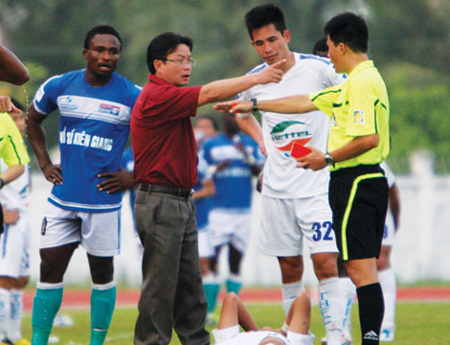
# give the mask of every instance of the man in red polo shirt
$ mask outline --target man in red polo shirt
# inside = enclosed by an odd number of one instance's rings
[[[192,188],[197,182],[197,159],[196,144],[191,120],[199,106],[232,97],[255,85],[281,81],[283,73],[278,67],[284,60],[270,66],[256,73],[236,78],[216,81],[202,86],[187,87],[194,62],[191,56],[193,41],[187,37],[168,32],[159,35],[150,42],[147,52],[147,64],[150,70],[149,81],[143,89],[133,109],[131,121],[131,136],[135,163],[134,172],[138,187],[135,208],[137,230],[144,247],[143,264],[143,282],[135,333],[134,344],[169,344],[174,327],[182,344],[210,344],[210,337],[205,329],[206,305],[198,260],[197,232],[194,205],[190,197]]]

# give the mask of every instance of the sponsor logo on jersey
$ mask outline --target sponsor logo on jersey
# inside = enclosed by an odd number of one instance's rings
[[[73,103],[73,98],[70,96],[66,96],[65,98],[64,96],[59,104],[59,105],[60,110],[67,111],[71,111],[79,109],[77,105]]]
[[[298,121],[284,121],[274,126],[270,134],[275,146],[278,150],[283,151],[290,152],[294,143],[299,143],[300,145],[304,145],[309,142],[312,138],[313,134],[309,131],[309,127],[306,123]]]
[[[364,111],[362,110],[355,110],[354,113],[354,123],[357,124],[364,124]]]
[[[102,113],[116,116],[119,115],[120,109],[120,107],[101,103],[98,110],[101,114]]]

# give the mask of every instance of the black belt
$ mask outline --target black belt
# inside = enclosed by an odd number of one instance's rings
[[[169,194],[187,199],[192,195],[192,189],[184,188],[180,188],[168,186],[159,185],[144,183],[139,183],[138,189],[141,191],[147,192],[151,192],[164,193]]]

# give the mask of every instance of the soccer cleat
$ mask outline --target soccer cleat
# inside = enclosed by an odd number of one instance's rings
[[[385,342],[390,342],[394,341],[394,331],[390,329],[382,329],[380,335],[380,341]]]
[[[4,338],[1,343],[0,345],[14,345],[9,339],[5,338]]]

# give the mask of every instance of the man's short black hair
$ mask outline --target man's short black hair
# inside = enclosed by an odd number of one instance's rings
[[[313,52],[311,52],[315,55],[319,55],[320,56],[322,54],[328,53],[327,39],[325,38],[323,38],[316,42],[313,48]],[[323,55],[325,56],[327,55]]]
[[[330,40],[336,45],[340,43],[343,43],[356,53],[366,53],[368,49],[368,41],[369,37],[368,28],[363,18],[362,17],[350,12],[346,12],[338,15],[333,18],[325,24],[324,31],[325,35],[330,37]]]
[[[179,44],[184,44],[188,46],[192,53],[193,47],[193,40],[189,37],[174,33],[170,32],[165,32],[155,37],[150,43],[147,50],[147,65],[151,74],[155,74],[156,72],[153,64],[154,60],[165,60],[169,54],[173,52]]]
[[[11,101],[15,107],[23,111],[24,111],[24,106],[19,101],[14,98],[11,97]]]
[[[274,24],[276,30],[283,34],[286,29],[284,15],[280,7],[272,4],[267,4],[265,5],[257,6],[250,10],[245,16],[245,21],[248,32],[251,39],[253,40],[252,34],[255,29],[259,29],[270,24]]]
[[[89,31],[86,35],[84,43],[84,49],[89,49],[89,46],[90,42],[95,35],[100,34],[107,34],[115,36],[119,41],[120,43],[120,50],[122,50],[122,40],[119,34],[112,26],[106,25],[98,25],[89,30]]]

